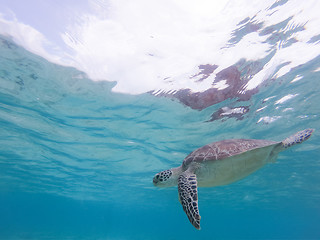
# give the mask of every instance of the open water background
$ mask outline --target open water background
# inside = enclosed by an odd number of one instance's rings
[[[320,239],[319,223],[320,219],[320,150],[319,145],[320,115],[320,61],[319,57],[291,70],[288,74],[265,85],[246,102],[237,103],[236,99],[230,99],[200,111],[182,105],[179,101],[147,94],[133,95],[111,92],[114,82],[92,82],[84,73],[72,68],[56,65],[23,49],[7,37],[0,36],[0,239]],[[234,184],[215,188],[199,188],[199,207],[202,218],[200,231],[195,230],[188,221],[177,199],[177,188],[157,189],[152,184],[153,175],[159,171],[180,165],[185,156],[195,149],[210,142],[230,138],[246,138],[267,139],[279,141],[304,128],[316,128],[314,135],[306,142],[280,154],[278,161]],[[226,117],[216,121],[209,121],[212,113],[231,102],[241,106],[250,106],[250,111],[244,115],[242,120]],[[286,96],[295,96],[285,101],[278,101]]]

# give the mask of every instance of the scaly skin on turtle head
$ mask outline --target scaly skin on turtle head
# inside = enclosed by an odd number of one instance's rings
[[[176,186],[178,182],[178,178],[180,173],[181,173],[181,167],[176,167],[178,168],[167,169],[169,170],[162,171],[156,174],[153,179],[153,184],[158,187],[167,187]]]

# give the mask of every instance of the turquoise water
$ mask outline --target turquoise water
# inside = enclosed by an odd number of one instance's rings
[[[0,37],[0,227],[0,239],[320,239],[319,223],[320,219],[320,159],[319,136],[320,92],[319,77],[320,57],[293,69],[288,74],[265,85],[247,101],[238,102],[232,98],[200,111],[192,109],[175,100],[150,94],[132,95],[113,93],[111,89],[115,83],[105,82],[93,82],[76,69],[55,65],[23,49],[5,37]],[[195,230],[189,222],[178,200],[177,188],[157,189],[152,184],[153,175],[159,171],[178,166],[187,154],[207,143],[229,138],[248,138],[267,139],[279,141],[304,128],[315,128],[316,132],[308,141],[280,154],[277,163],[269,165],[239,182],[227,186],[199,189],[199,205],[202,231]],[[250,109],[241,119],[224,117],[215,121],[210,121],[212,113],[231,103],[235,106],[246,106]],[[295,96],[281,104],[277,101],[290,94]],[[297,76],[303,77],[298,81],[292,81]]]

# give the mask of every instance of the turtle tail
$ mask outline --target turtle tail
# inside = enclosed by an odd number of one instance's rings
[[[314,129],[306,129],[301,131],[300,131],[293,135],[289,137],[282,141],[282,145],[285,149],[286,148],[290,147],[296,144],[299,144],[306,140],[311,136],[314,131]]]

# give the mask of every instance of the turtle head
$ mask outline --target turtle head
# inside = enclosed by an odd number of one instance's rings
[[[173,169],[169,169],[169,170],[162,171],[156,174],[153,179],[153,184],[158,187],[168,187],[177,185],[177,176],[176,178]]]

